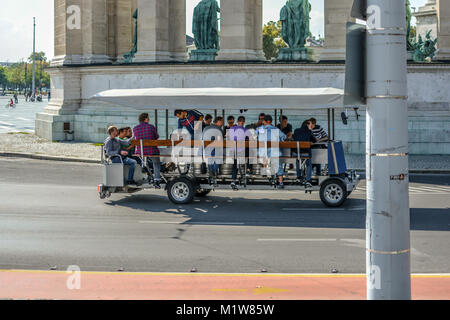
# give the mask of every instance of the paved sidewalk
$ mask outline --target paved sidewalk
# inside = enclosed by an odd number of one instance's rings
[[[81,160],[86,159],[92,161],[100,161],[101,154],[101,150],[99,146],[92,143],[62,142],[52,142],[32,134],[24,133],[0,133],[0,154],[7,156],[24,156],[44,159],[48,157],[53,160],[76,159]]]
[[[176,300],[180,299],[197,300],[280,300],[360,300],[366,298],[365,275],[332,274],[328,275],[300,274],[212,274],[160,273],[134,273],[82,272],[80,279],[80,289],[68,289],[67,282],[73,287],[77,282],[70,279],[72,275],[62,271],[39,271],[5,270],[0,272],[0,299],[62,299],[75,300],[84,299],[88,300],[107,299],[127,300],[131,299],[144,300]],[[450,300],[450,275],[412,275],[412,298],[422,300]]]

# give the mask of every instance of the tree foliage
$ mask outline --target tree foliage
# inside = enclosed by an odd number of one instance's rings
[[[281,21],[276,22],[271,21],[264,25],[263,32],[263,48],[265,56],[267,60],[271,60],[273,58],[277,58],[279,49],[287,47],[287,45],[281,37]]]
[[[25,89],[23,88],[31,89],[32,83],[32,67],[33,55],[31,54],[27,62],[21,62],[5,67],[0,67],[0,84],[4,88],[8,87],[13,90],[17,89]],[[35,72],[36,88],[41,89],[45,87],[49,88],[50,84],[50,76],[45,70],[49,65],[47,58],[44,52],[37,52],[35,58],[36,63],[35,66]]]
[[[7,80],[5,68],[4,69],[1,65],[0,68],[0,86],[3,88],[5,88],[7,83]]]

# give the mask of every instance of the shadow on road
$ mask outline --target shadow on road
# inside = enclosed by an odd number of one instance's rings
[[[196,199],[194,204],[175,206],[168,202],[166,196],[140,194],[109,202],[105,205],[132,208],[149,214],[159,212],[165,212],[169,215],[180,216],[188,219],[183,224],[234,225],[280,227],[334,228],[355,229],[365,229],[365,221],[366,215],[364,199],[348,199],[344,206],[340,208],[327,208],[318,200],[280,199],[251,199],[239,197],[217,196],[211,196],[204,198]],[[414,208],[411,212],[411,230],[450,231],[450,210],[442,209]]]

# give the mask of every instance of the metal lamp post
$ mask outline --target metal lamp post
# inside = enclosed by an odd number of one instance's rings
[[[404,0],[367,0],[367,26],[366,55],[367,73],[366,154],[367,189],[366,239],[367,299],[411,299],[410,270],[410,224],[408,182],[408,130],[407,95],[406,14]]]
[[[35,85],[35,27],[36,29],[35,16],[33,19],[33,59],[32,76],[32,96],[34,100],[36,97],[35,92],[36,94]]]

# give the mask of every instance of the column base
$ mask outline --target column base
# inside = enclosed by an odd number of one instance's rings
[[[188,58],[187,52],[172,52],[170,56],[173,61],[185,62],[189,59]]]
[[[110,64],[112,60],[109,56],[105,55],[65,55],[61,56],[57,56],[51,61],[50,66],[53,67],[73,65],[78,65],[101,64]]]
[[[439,61],[450,61],[450,49],[445,48],[443,49],[438,49],[436,52],[436,54],[435,59]]]
[[[305,48],[280,48],[278,56],[278,61],[313,61],[313,51],[310,49],[303,47]]]
[[[193,62],[200,61],[215,61],[218,54],[217,55],[218,50],[216,49],[199,49],[197,50],[193,50],[190,52],[190,56],[189,61],[195,61]]]
[[[346,50],[343,48],[324,48],[322,51],[320,58],[320,61],[345,61],[346,59]]]
[[[35,128],[35,134],[40,137],[46,139],[50,141],[69,141],[74,140],[74,115],[57,115],[45,113],[36,113]],[[69,124],[66,128],[68,130],[64,130],[65,128],[65,124]]]
[[[132,61],[137,63],[148,62],[155,62],[166,61],[170,61],[172,60],[170,52],[166,51],[138,51],[135,56],[134,60]]]
[[[220,49],[219,53],[218,51],[218,56],[216,60],[231,61],[266,61],[265,56],[263,50],[241,49]]]

